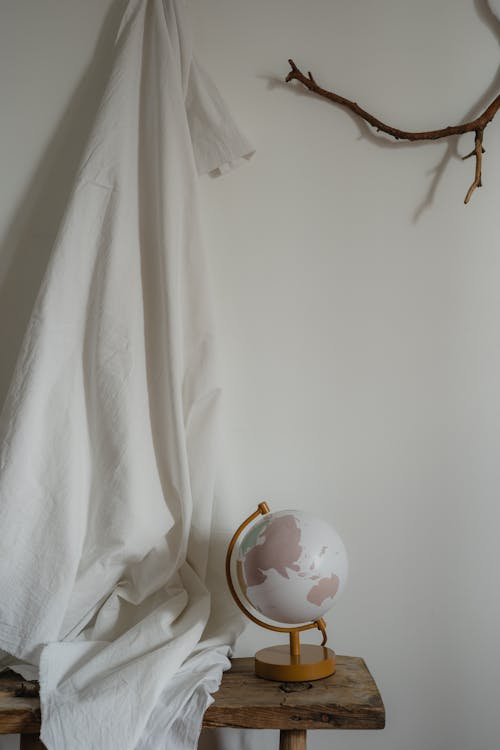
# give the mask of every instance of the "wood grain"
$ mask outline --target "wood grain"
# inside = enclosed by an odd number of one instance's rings
[[[41,716],[38,694],[38,683],[26,681],[20,676],[10,671],[0,672],[0,734],[17,733],[39,733]]]
[[[255,676],[253,669],[253,659],[234,659],[232,669],[225,674],[214,703],[207,710],[204,717],[204,727],[237,727],[279,729],[379,729],[385,726],[385,712],[382,700],[376,685],[363,660],[357,657],[337,656],[337,672],[329,678],[307,683],[284,683],[267,681]]]
[[[382,729],[385,724],[385,710],[379,691],[364,661],[360,657],[337,656],[337,672],[330,677],[313,682],[297,683],[283,683],[264,680],[253,673],[253,658],[233,659],[231,670],[224,674],[220,689],[215,695],[215,701],[206,711],[203,722],[204,728],[225,727],[295,730],[320,729]],[[33,734],[38,733],[40,728],[40,708],[37,682],[27,682],[13,672],[0,673],[0,734],[12,733]]]
[[[279,750],[306,750],[307,736],[306,730],[281,730],[280,735]]]

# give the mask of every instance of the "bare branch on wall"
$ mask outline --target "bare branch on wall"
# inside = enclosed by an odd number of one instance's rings
[[[500,94],[493,100],[480,116],[470,122],[429,131],[415,132],[401,130],[386,124],[362,108],[358,104],[335,93],[319,87],[310,71],[306,76],[295,64],[291,58],[289,62],[291,69],[286,78],[286,83],[296,79],[310,91],[347,108],[364,120],[379,132],[383,132],[397,140],[419,141],[434,140],[471,132],[475,132],[475,147],[464,159],[475,156],[475,174],[474,179],[466,195],[464,203],[468,203],[475,188],[482,186],[481,177],[483,146],[483,136],[485,128],[493,119],[500,107]]]

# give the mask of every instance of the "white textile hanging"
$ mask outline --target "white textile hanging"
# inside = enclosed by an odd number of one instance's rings
[[[194,59],[181,0],[129,0],[116,39],[114,65],[29,326],[0,423],[0,648],[22,661],[40,667],[43,741],[50,750],[146,750],[193,748],[196,743],[204,711],[227,663],[229,636],[206,640],[204,630],[210,611],[210,596],[205,586],[215,470],[214,431],[219,389],[214,373],[212,319],[198,219],[197,175],[227,167],[253,151],[237,129],[216,90]]]

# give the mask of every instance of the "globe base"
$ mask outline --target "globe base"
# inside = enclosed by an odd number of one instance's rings
[[[323,646],[308,644],[301,644],[300,653],[296,656],[291,653],[289,646],[283,645],[264,648],[255,654],[255,673],[260,677],[271,680],[290,682],[312,681],[324,678],[333,674],[336,669],[335,653],[330,649]]]

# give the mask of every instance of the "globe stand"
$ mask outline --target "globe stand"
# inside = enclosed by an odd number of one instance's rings
[[[255,655],[255,671],[257,675],[266,679],[291,682],[316,680],[329,676],[335,672],[336,667],[334,651],[324,646],[308,644],[300,646],[298,633],[290,632],[290,646],[285,645],[268,647],[258,651]],[[295,636],[296,644],[292,640]]]
[[[229,589],[238,607],[250,620],[264,628],[277,632],[289,633],[289,645],[270,646],[260,650],[255,655],[255,671],[257,675],[265,679],[290,682],[308,681],[320,679],[331,675],[336,671],[335,653],[325,645],[327,641],[326,625],[322,617],[316,621],[305,625],[289,628],[276,626],[266,623],[255,616],[243,605],[237,593],[232,580],[231,562],[233,550],[237,540],[244,529],[255,519],[259,516],[271,512],[266,502],[258,504],[258,509],[242,523],[233,536],[229,545],[226,557],[226,575]],[[323,640],[321,645],[300,644],[299,632],[315,628],[322,632]]]

